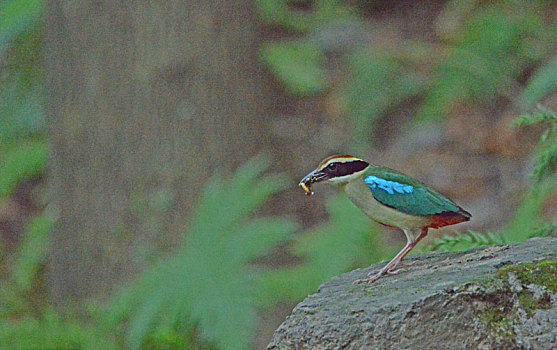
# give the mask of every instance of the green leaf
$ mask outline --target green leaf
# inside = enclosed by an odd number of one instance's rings
[[[317,0],[307,2],[312,6],[311,11],[301,10],[296,10],[291,4],[301,1],[291,0],[256,0],[255,4],[260,18],[267,24],[281,26],[288,30],[303,33],[318,30],[332,24],[346,22],[353,22],[358,19],[353,8],[345,5],[344,2],[337,0]]]
[[[49,249],[49,240],[51,230],[55,221],[54,215],[46,209],[42,214],[38,216],[29,222],[25,230],[25,236],[20,248],[13,266],[12,275],[18,288],[23,292],[29,292],[31,288],[37,273],[41,265],[45,263]]]
[[[43,141],[35,141],[21,144],[20,144],[0,155],[0,198],[5,198],[10,195],[17,185],[23,181],[41,175],[44,171],[48,156],[48,149],[46,145]]]
[[[255,0],[256,8],[261,19],[268,24],[281,25],[290,30],[302,32],[306,32],[310,30],[312,26],[311,15],[301,12],[291,10],[288,5],[289,0]]]
[[[0,7],[0,53],[14,37],[34,26],[37,21],[42,17],[44,2],[41,0],[5,0],[3,4]]]
[[[3,150],[27,139],[40,135],[45,129],[45,125],[42,80],[41,60],[39,58],[42,45],[41,34],[37,27],[21,36],[18,41],[14,43],[5,61],[6,67],[0,70],[0,102],[0,150],[0,157]]]
[[[324,69],[325,61],[325,55],[317,46],[309,42],[302,42],[295,41],[291,42],[281,42],[268,44],[264,46],[261,52],[261,57],[271,70],[284,84],[288,91],[296,95],[309,95],[318,93],[324,90],[328,87],[329,81],[326,70]]]
[[[252,218],[253,213],[269,196],[283,189],[285,182],[281,177],[261,176],[270,162],[260,157],[249,162],[240,168],[231,179],[225,180],[217,175],[208,181],[193,212],[190,228],[185,235],[186,243],[179,251],[145,272],[136,284],[124,292],[114,301],[106,321],[110,324],[128,321],[127,348],[139,349],[158,327],[172,327],[176,324],[196,326],[203,340],[217,344],[220,349],[249,349],[256,325],[256,307],[261,304],[256,293],[260,272],[250,265],[251,260],[264,255],[268,250],[289,237],[297,227],[289,220],[270,218]]]
[[[536,71],[530,79],[519,99],[524,108],[531,108],[540,100],[557,89],[557,57],[555,57],[547,62]]]

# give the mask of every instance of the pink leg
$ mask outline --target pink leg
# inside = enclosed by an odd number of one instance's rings
[[[389,273],[393,273],[395,268],[399,266],[408,253],[412,250],[419,241],[424,238],[427,234],[428,229],[426,228],[421,230],[421,233],[417,236],[413,242],[407,242],[407,244],[391,262],[395,260],[397,260],[393,267],[392,267],[386,271]],[[397,259],[398,256],[398,261]]]
[[[418,236],[412,241],[409,240],[403,249],[383,268],[378,272],[370,274],[368,279],[361,279],[354,282],[358,284],[365,283],[372,283],[379,279],[382,276],[386,274],[396,274],[397,272],[396,267],[399,266],[405,257],[415,246],[419,241],[427,235],[428,228],[424,228]]]

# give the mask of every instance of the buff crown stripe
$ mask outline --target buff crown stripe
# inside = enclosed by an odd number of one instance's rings
[[[361,159],[352,156],[346,155],[342,155],[344,156],[333,156],[329,157],[324,160],[319,164],[318,168],[323,168],[330,164],[330,163],[335,162],[342,163],[356,161],[361,161]]]

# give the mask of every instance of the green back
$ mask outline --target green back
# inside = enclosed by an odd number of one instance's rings
[[[363,179],[368,186],[375,199],[384,205],[410,215],[421,216],[425,216],[437,214],[445,212],[460,212],[461,210],[455,203],[433,190],[418,181],[392,169],[382,167],[370,166],[363,175]]]

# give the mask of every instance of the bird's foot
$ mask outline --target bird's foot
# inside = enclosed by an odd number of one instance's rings
[[[385,266],[383,269],[379,270],[375,270],[369,273],[368,274],[368,278],[364,279],[360,279],[355,281],[354,284],[362,284],[367,283],[365,284],[370,284],[376,281],[382,276],[388,274],[397,274],[398,270],[391,272],[392,267],[391,269],[389,266]]]
[[[408,268],[415,265],[416,263],[416,261],[411,261],[413,262],[400,262],[397,266],[397,267]]]
[[[416,262],[413,262],[409,263],[400,263],[393,266],[384,273],[391,275],[395,275],[401,272],[407,271],[409,267],[413,266]],[[384,269],[377,269],[379,270],[374,270],[369,273],[369,276],[380,274],[383,270]]]
[[[404,272],[408,270],[402,266],[401,268],[393,269],[388,270],[386,274],[391,275],[397,275],[401,272]]]
[[[410,263],[406,263],[398,262],[389,267],[385,266],[383,269],[371,271],[368,275],[369,277],[366,279],[360,279],[355,281],[354,284],[362,284],[366,283],[369,284],[374,282],[378,280],[381,276],[386,275],[396,275],[402,272],[407,271],[408,267],[413,266],[414,262]]]
[[[359,279],[353,282],[355,283],[352,284],[370,284],[378,280],[383,274],[379,273],[375,273],[377,274],[369,274],[369,278],[363,279]]]
[[[400,263],[394,266],[386,272],[388,273],[386,274],[392,275],[396,275],[400,273],[401,272],[406,272],[409,268],[415,264],[415,262],[410,262],[412,263]]]
[[[388,270],[383,274],[394,275],[406,270],[405,266],[400,268],[393,268],[389,270]],[[376,275],[383,275],[381,274],[380,274],[382,270],[373,270],[368,274],[370,277]]]

